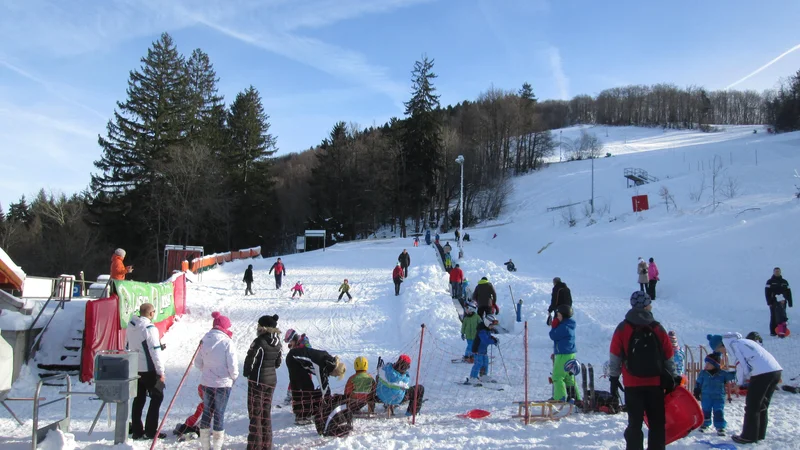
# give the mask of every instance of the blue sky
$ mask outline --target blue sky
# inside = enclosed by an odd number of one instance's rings
[[[0,203],[4,209],[23,194],[33,195],[41,188],[69,194],[86,188],[100,152],[97,141],[118,100],[124,100],[128,74],[162,31],[170,31],[184,55],[199,47],[209,54],[221,79],[220,90],[228,102],[251,83],[261,92],[281,153],[303,150],[319,143],[337,120],[368,126],[402,114],[413,62],[425,53],[436,60],[437,84],[444,105],[474,98],[490,86],[516,90],[526,80],[540,99],[565,98],[623,84],[668,82],[722,89],[757,71],[734,88],[760,90],[773,87],[777,79],[800,70],[800,26],[800,1],[774,1],[762,6],[750,1],[675,1],[667,2],[567,0],[138,0],[0,0]],[[795,47],[793,51],[757,73],[774,58]]]

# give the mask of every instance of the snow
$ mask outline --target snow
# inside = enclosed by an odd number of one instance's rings
[[[580,204],[574,207],[575,227],[561,223],[568,208],[547,212],[549,207],[590,200],[591,161],[554,163],[541,171],[513,180],[514,191],[502,216],[467,231],[471,236],[460,264],[474,287],[481,275],[490,278],[498,292],[502,323],[514,325],[508,334],[500,335],[500,352],[493,350],[492,375],[506,386],[504,392],[456,385],[468,375],[470,365],[450,363],[464,352],[457,315],[448,294],[447,276],[431,247],[413,248],[411,239],[378,239],[340,244],[322,251],[283,256],[288,274],[279,292],[267,272],[275,258],[231,262],[203,274],[202,282],[187,284],[189,313],[165,335],[167,370],[166,406],[170,400],[200,338],[211,326],[211,312],[218,310],[230,317],[239,361],[243,360],[260,315],[278,313],[280,329],[294,328],[308,334],[313,346],[342,357],[352,375],[352,361],[359,355],[367,356],[373,374],[378,355],[394,361],[401,352],[412,356],[412,375],[418,366],[421,324],[425,324],[420,382],[425,385],[427,402],[413,427],[405,418],[356,420],[354,432],[348,438],[332,439],[317,436],[312,426],[296,427],[289,408],[272,409],[276,447],[345,449],[400,448],[554,448],[623,449],[626,415],[574,414],[560,421],[525,425],[512,417],[517,408],[510,402],[523,400],[523,327],[514,323],[510,290],[524,301],[523,316],[529,323],[530,399],[548,399],[551,345],[545,321],[552,277],[559,276],[571,287],[577,325],[578,360],[596,366],[597,389],[608,389],[608,381],[600,378],[611,335],[629,307],[628,298],[636,285],[636,257],[654,257],[662,274],[653,314],[668,329],[675,329],[682,344],[706,345],[706,334],[756,330],[784,368],[784,382],[800,374],[797,335],[784,340],[769,337],[763,287],[774,266],[780,266],[790,283],[800,278],[800,270],[792,265],[800,240],[795,231],[800,211],[794,192],[793,168],[800,167],[800,132],[782,135],[752,134],[753,127],[727,127],[716,133],[625,127],[593,128],[614,157],[594,160],[596,212],[591,225]],[[750,449],[795,448],[800,396],[778,391],[773,399],[767,440]],[[112,446],[113,432],[102,419],[92,436],[85,434],[100,404],[83,396],[74,399],[70,448],[106,448]],[[247,435],[246,384],[242,378],[236,383],[226,414],[227,448],[244,449]],[[710,185],[714,158],[723,163],[724,176],[738,181],[739,195],[729,199],[719,195],[714,209],[709,186],[698,202],[689,198],[703,180]],[[192,368],[165,426],[166,433],[194,411],[199,372]],[[5,415],[0,416],[0,444],[9,449],[29,447],[30,422],[21,428]],[[394,297],[390,274],[399,253],[406,247],[413,262],[399,297]],[[643,168],[662,181],[627,189],[624,168]],[[745,399],[735,398],[726,407],[729,434],[740,432]],[[698,441],[727,442],[731,439],[694,433],[669,447],[679,449],[708,448]],[[243,297],[242,272],[253,263],[256,296]],[[14,396],[31,396],[35,374],[33,370],[11,391]],[[651,211],[631,213],[631,195],[649,195]],[[348,277],[354,301],[336,303],[338,285]],[[275,403],[281,403],[288,381],[285,365],[279,369]],[[482,421],[456,418],[474,407],[493,413]],[[671,192],[679,209],[667,211],[658,194],[663,186]],[[292,300],[289,289],[297,280],[305,284],[306,296]],[[198,443],[176,443],[171,436],[164,448],[196,448]],[[512,257],[519,271],[510,274],[501,263]],[[30,406],[15,404],[20,417],[30,419]],[[61,408],[53,405],[42,412],[56,420]],[[579,136],[579,128],[564,129],[563,138]],[[150,443],[134,442],[127,448],[146,449]],[[339,393],[345,381],[333,380],[332,388]],[[75,391],[92,391],[92,386],[76,384]],[[452,234],[442,234],[442,240],[454,243]]]
[[[0,247],[0,261],[19,277],[19,279],[24,281],[26,276],[25,272],[23,271],[21,267],[17,266],[6,252]]]

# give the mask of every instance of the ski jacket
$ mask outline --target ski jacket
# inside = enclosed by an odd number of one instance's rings
[[[659,280],[659,272],[657,267],[655,263],[650,263],[648,266],[648,276],[649,280]]]
[[[365,371],[358,371],[348,379],[345,388],[345,395],[354,399],[366,401],[376,387],[376,382],[371,375],[370,375]]]
[[[280,367],[282,360],[282,347],[280,337],[280,331],[276,328],[264,328],[265,332],[259,335],[251,344],[244,361],[243,374],[248,380],[265,385],[274,386],[277,384],[277,380],[276,369]]]
[[[200,384],[207,387],[220,388],[228,388],[233,386],[234,381],[238,378],[239,374],[238,363],[235,351],[232,347],[232,340],[228,335],[221,331],[216,329],[212,329],[201,339],[201,346],[195,359],[194,366],[198,368],[201,372]]]
[[[450,272],[449,276],[449,280],[452,284],[454,282],[458,283],[462,282],[464,274],[463,275],[463,271],[461,268],[457,267],[458,268],[453,268]]]
[[[403,401],[406,392],[410,386],[410,376],[408,372],[404,373],[400,373],[394,368],[392,364],[386,364],[383,368],[384,376],[378,378],[376,390],[376,395],[380,401],[388,405],[398,405]]]
[[[476,336],[473,342],[472,348],[472,352],[479,355],[486,355],[488,350],[488,345],[497,345],[497,339],[491,335],[488,329],[484,328],[477,332]]]
[[[400,262],[401,266],[401,267],[405,268],[410,266],[411,262],[410,254],[407,252],[402,252],[398,257],[398,262]]]
[[[572,306],[573,302],[571,296],[571,291],[564,282],[560,282],[553,287],[551,295],[551,303],[547,311],[551,313],[556,310],[558,306],[563,305],[567,305]]]
[[[554,354],[558,355],[563,354],[572,354],[576,353],[575,335],[576,323],[572,317],[562,320],[557,327],[553,328],[549,331],[549,335],[554,344]]]
[[[627,358],[629,341],[635,330],[634,327],[649,326],[655,321],[652,313],[641,309],[630,309],[626,315],[626,319],[618,325],[613,335],[610,346],[609,365],[609,376],[622,376],[626,387],[661,386],[661,377],[637,377],[628,373],[624,363]],[[662,345],[661,355],[664,359],[664,370],[672,376],[676,376],[673,361],[673,349],[668,334],[659,323],[654,327],[654,331]]]
[[[683,350],[679,347],[673,347],[674,354],[673,355],[673,362],[675,369],[676,375],[683,376],[685,372],[685,354]]]
[[[649,282],[648,274],[648,270],[647,263],[642,261],[637,264],[638,283],[645,284]]]
[[[782,298],[787,301],[787,306],[792,307],[792,296],[788,281],[781,277],[772,276],[766,283],[765,292],[766,301],[769,306],[774,306]]]
[[[159,331],[148,318],[141,317],[133,315],[129,323],[126,332],[126,348],[130,351],[136,351],[138,354],[138,372],[154,372],[160,376],[165,374],[165,370],[162,355],[162,349],[159,337]]]
[[[741,386],[747,380],[755,376],[782,370],[782,368],[774,357],[760,345],[754,341],[743,339],[739,333],[730,333],[723,336],[723,342],[729,357],[731,356],[737,361],[736,368],[737,381]]]
[[[514,271],[515,269],[515,264],[512,262],[507,262],[503,264],[507,267],[508,272],[509,271]]]
[[[392,278],[395,280],[402,279],[404,274],[404,272],[402,266],[395,266],[395,267],[392,272]]]
[[[445,268],[448,269],[452,268],[453,265],[451,256],[448,252],[447,254],[446,252],[444,261],[445,265]]]
[[[462,322],[461,333],[464,334],[466,339],[470,340],[474,340],[477,333],[478,324],[481,320],[478,314],[473,313],[473,314],[464,316]]]
[[[293,391],[310,392],[318,389],[325,396],[331,393],[328,379],[330,374],[335,368],[336,365],[335,358],[325,351],[308,348],[292,348],[287,355],[286,360],[287,369],[289,373],[290,383]]]
[[[694,391],[699,391],[702,395],[703,400],[708,401],[724,401],[726,397],[725,384],[736,379],[735,373],[717,369],[713,374],[707,370],[703,370],[698,377],[696,381]]]
[[[339,292],[344,293],[345,293],[349,292],[350,288],[350,285],[347,283],[343,283],[340,285]]]
[[[253,282],[253,272],[251,268],[247,268],[245,271],[244,276],[242,281],[245,282]]]
[[[489,307],[496,303],[496,292],[492,284],[487,280],[481,279],[478,283],[473,292],[472,298],[478,307]]]
[[[124,264],[121,256],[114,254],[111,259],[110,276],[111,280],[125,280],[127,273],[127,269]]]
[[[292,290],[297,291],[301,293],[303,292],[303,288],[301,284],[299,283],[297,283],[292,289]]]
[[[277,277],[282,275],[286,275],[286,273],[285,266],[280,262],[275,262],[271,267],[269,271],[270,275],[274,269],[275,273],[276,278]]]

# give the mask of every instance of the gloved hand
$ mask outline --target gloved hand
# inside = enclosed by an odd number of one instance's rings
[[[546,320],[546,324],[547,326],[551,326],[552,320],[552,316],[548,313],[547,319]]]
[[[611,393],[613,398],[619,398],[619,389],[623,389],[618,376],[613,376],[615,377],[610,377],[610,387]]]
[[[466,340],[465,334],[463,333],[461,333],[461,337],[462,341],[465,340]]]
[[[693,392],[693,394],[695,398],[697,401],[701,401],[701,390],[699,389],[695,389]]]

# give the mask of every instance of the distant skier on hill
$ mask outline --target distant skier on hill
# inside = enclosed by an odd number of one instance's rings
[[[509,272],[516,272],[516,268],[514,263],[513,263],[511,259],[509,259],[509,261],[504,263],[504,264]]]
[[[402,253],[398,257],[398,261],[403,269],[404,274],[403,277],[406,278],[408,277],[408,268],[410,267],[411,261],[410,255],[405,248]]]
[[[292,297],[293,299],[297,293],[301,299],[304,294],[304,289],[300,281],[297,281],[297,282],[292,289]]]
[[[275,277],[276,289],[280,289],[282,282],[282,276],[286,275],[285,267],[282,262],[281,258],[278,258],[276,263],[273,264],[269,271],[270,275],[275,270]]]
[[[352,296],[349,291],[350,291],[350,286],[348,280],[349,279],[344,279],[343,283],[340,286],[339,291],[340,293],[338,297],[337,302],[341,300],[345,294],[348,298],[348,302],[352,300]]]
[[[779,267],[775,267],[773,271],[773,276],[766,282],[765,293],[766,301],[770,309],[770,336],[777,336],[776,328],[782,323],[786,322],[786,310],[788,302],[788,307],[792,307],[792,293],[788,281],[783,278]]]
[[[426,245],[431,245],[431,235],[430,230],[426,230],[425,237]]]
[[[245,271],[242,281],[246,283],[245,296],[250,295],[254,295],[251,286],[253,282],[253,266],[248,264],[248,268]]]

